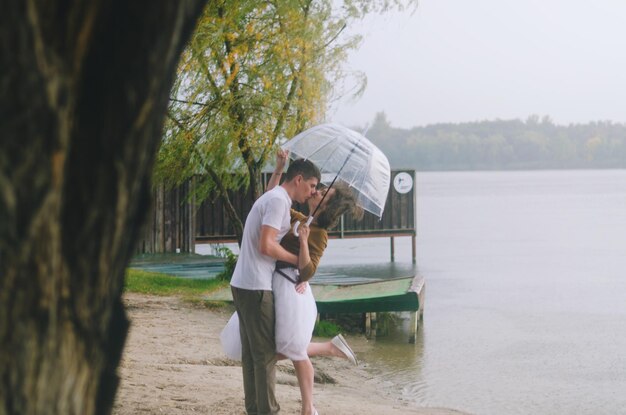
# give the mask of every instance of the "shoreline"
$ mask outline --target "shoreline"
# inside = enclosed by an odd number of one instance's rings
[[[240,364],[225,357],[221,350],[219,334],[234,309],[229,306],[216,309],[201,308],[184,302],[176,297],[165,297],[131,293],[124,293],[124,301],[131,325],[119,371],[120,383],[113,411],[114,415],[149,414],[244,414],[243,390]],[[362,367],[354,367],[345,359],[319,357],[312,359],[316,374],[314,398],[316,407],[320,414],[362,414],[469,415],[460,411],[443,408],[425,408],[396,399],[377,387],[379,381]],[[282,414],[299,414],[300,406],[299,390],[291,362],[286,360],[278,363],[276,394]]]

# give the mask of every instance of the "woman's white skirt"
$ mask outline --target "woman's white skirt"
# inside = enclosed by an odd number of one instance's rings
[[[220,339],[223,351],[230,359],[242,361],[242,347],[239,329],[239,321],[237,312],[235,311],[222,331],[220,335]]]
[[[292,360],[308,360],[307,351],[308,345],[311,341],[317,313],[315,301],[310,286],[302,295],[295,291],[295,284],[276,272],[273,275],[273,289],[275,312],[275,331],[277,352]],[[239,329],[239,319],[235,311],[221,333],[220,338],[224,353],[230,358],[236,360],[241,360],[241,343]],[[290,269],[283,270],[291,278],[296,279],[295,270]]]
[[[274,271],[272,289],[274,294],[276,347],[278,352],[293,360],[308,360],[307,348],[311,340],[317,314],[316,302],[309,286],[303,294],[296,292],[294,283]],[[298,280],[294,269],[289,268],[281,270],[292,279]]]

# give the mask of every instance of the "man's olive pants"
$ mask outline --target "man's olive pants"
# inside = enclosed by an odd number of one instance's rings
[[[275,370],[276,358],[274,304],[272,291],[254,290],[248,290],[230,286],[235,307],[239,317],[242,346],[242,364],[246,411],[248,415],[273,415],[278,413],[280,408],[275,397],[275,387],[276,379]]]

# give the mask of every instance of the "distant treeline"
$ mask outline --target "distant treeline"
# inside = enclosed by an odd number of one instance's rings
[[[545,169],[616,168],[626,168],[626,124],[608,122],[594,122],[586,124],[556,125],[547,117],[532,116],[525,120],[500,120],[453,124],[448,123],[403,129],[391,127],[384,113],[378,113],[366,135],[386,154],[393,168],[409,168],[419,170],[468,170]]]

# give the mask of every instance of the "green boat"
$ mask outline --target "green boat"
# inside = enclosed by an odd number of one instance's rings
[[[413,276],[396,278],[387,280],[369,281],[347,285],[331,284],[311,284],[319,313],[356,313],[381,312],[420,311],[420,294],[423,290],[424,282],[422,276]]]

